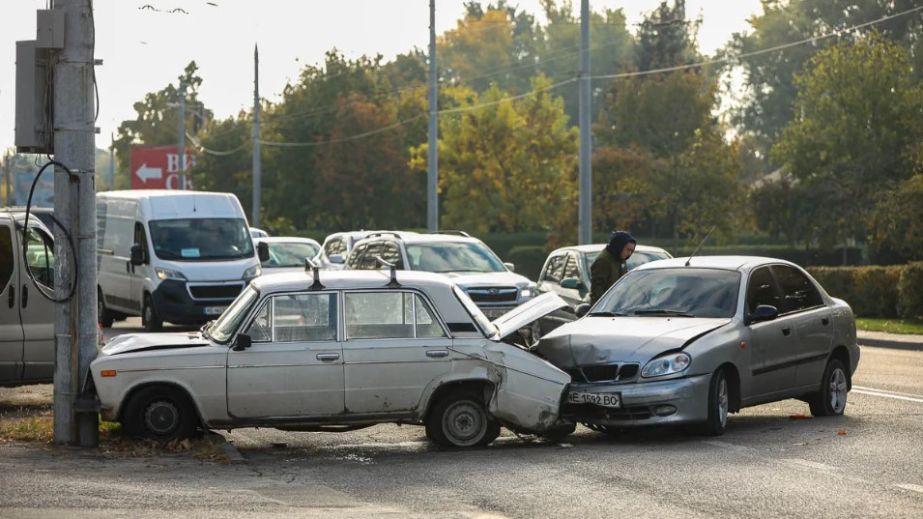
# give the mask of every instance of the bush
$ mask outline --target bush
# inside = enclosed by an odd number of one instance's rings
[[[812,267],[808,270],[830,295],[847,301],[856,315],[867,317],[883,317],[892,318],[897,317],[898,282],[901,277],[902,267],[864,266],[866,267]]]
[[[505,260],[514,263],[516,272],[532,280],[537,279],[544,264],[547,254],[543,246],[518,246],[511,249]]]
[[[897,305],[900,317],[908,319],[923,319],[923,262],[914,262],[904,266],[903,265],[897,289],[898,294]]]

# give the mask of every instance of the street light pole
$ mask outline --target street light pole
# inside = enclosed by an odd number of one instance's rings
[[[253,151],[252,164],[252,199],[251,224],[255,227],[260,227],[261,197],[261,158],[260,135],[260,112],[259,89],[259,58],[257,44],[254,48],[254,96],[253,119],[252,142]]]
[[[579,131],[580,135],[579,178],[578,244],[588,244],[592,242],[592,140],[590,119],[591,113],[591,93],[589,39],[589,0],[581,0],[581,31],[580,54],[579,91]]]
[[[438,185],[438,107],[437,84],[436,49],[435,24],[435,0],[429,0],[430,15],[429,68],[429,116],[428,139],[428,164],[427,187],[427,227],[429,231],[434,232],[438,230],[439,226],[438,195],[437,189]]]
[[[178,157],[179,176],[180,180],[179,185],[180,190],[186,190],[186,185],[185,136],[185,111],[186,97],[185,84],[181,79],[179,87],[178,127]]]

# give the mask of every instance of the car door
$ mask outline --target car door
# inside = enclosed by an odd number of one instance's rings
[[[126,217],[104,214],[97,214],[98,230],[102,235],[98,240],[98,283],[107,307],[139,316],[141,308],[139,304],[130,297],[131,291],[132,275],[130,259],[130,248],[133,243],[134,227],[134,220]]]
[[[333,291],[273,295],[266,300],[243,329],[252,339],[252,346],[239,352],[229,348],[227,370],[227,403],[229,415],[243,420],[302,419],[315,418],[341,414],[344,410],[344,379],[342,349],[339,339],[339,303],[337,293]]]
[[[580,270],[578,256],[573,252],[566,253],[566,258],[563,269],[562,280],[576,280],[576,284],[574,288],[566,288],[560,285],[558,287],[557,293],[573,307],[585,302],[588,293],[587,286],[583,283],[583,279]]]
[[[797,345],[796,354],[792,360],[797,361],[795,384],[796,388],[815,387],[820,384],[833,340],[833,320],[832,312],[824,302],[813,282],[804,274],[796,268],[786,265],[774,265],[772,270],[782,293],[783,302],[781,311],[784,316],[790,316]]]
[[[22,377],[23,343],[24,336],[20,318],[19,301],[19,259],[21,255],[21,247],[17,247],[18,241],[14,237],[12,220],[0,219],[0,384],[9,384],[18,382]]]
[[[559,286],[561,278],[560,276],[563,272],[563,268],[566,257],[566,253],[558,253],[550,257],[546,262],[539,276],[537,285],[540,292],[551,292],[558,293]]]
[[[343,346],[345,363],[346,403],[347,413],[355,415],[412,415],[419,404],[425,388],[434,380],[451,371],[453,358],[457,355],[450,350],[452,343],[441,320],[429,302],[420,293],[399,290],[344,292],[346,341]]]
[[[793,332],[794,324],[792,317],[781,315],[774,320],[750,323],[751,371],[750,395],[744,395],[744,399],[764,400],[773,398],[792,389],[795,382],[796,365],[793,361],[798,352],[796,337]],[[769,266],[752,270],[748,283],[746,306],[745,311],[750,315],[760,305],[771,305],[782,311],[782,296]]]
[[[54,243],[51,237],[41,229],[31,228],[27,234],[27,267],[31,273],[32,280],[25,272],[20,274],[20,314],[24,339],[23,348],[23,381],[49,381],[53,379],[54,363],[54,325],[55,305],[48,297],[54,297]]]
[[[141,308],[142,304],[145,285],[145,280],[153,277],[151,272],[150,249],[144,224],[140,222],[135,222],[134,226],[133,241],[133,245],[140,245],[142,252],[142,257],[143,263],[140,265],[131,265],[129,298],[134,307]]]

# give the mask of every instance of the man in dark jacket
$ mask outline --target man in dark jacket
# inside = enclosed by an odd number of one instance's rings
[[[634,252],[636,245],[636,241],[629,233],[622,231],[616,231],[611,234],[608,244],[598,255],[591,266],[591,296],[590,305],[594,304],[618,279],[627,272],[627,260]]]

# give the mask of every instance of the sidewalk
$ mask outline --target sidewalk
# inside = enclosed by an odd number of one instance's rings
[[[862,346],[881,347],[919,351],[923,351],[923,335],[897,334],[857,330],[858,345]]]

